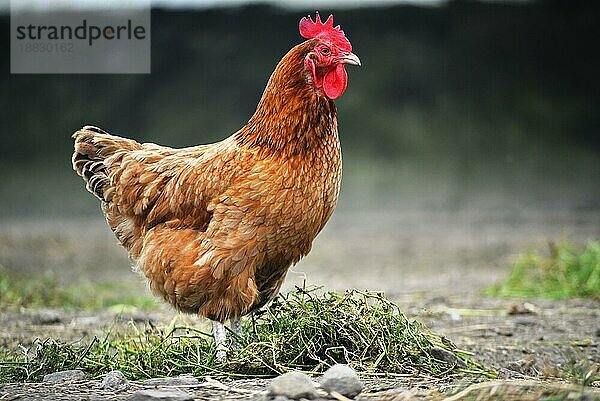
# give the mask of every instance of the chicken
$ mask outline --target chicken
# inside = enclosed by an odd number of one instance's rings
[[[314,22],[310,16],[302,18],[299,25],[300,33],[307,40],[291,49],[279,63],[270,78],[254,114],[242,128],[223,141],[213,144],[177,149],[146,143],[111,135],[97,127],[87,126],[74,133],[73,169],[85,180],[87,189],[99,199],[108,224],[138,270],[146,277],[151,291],[180,311],[212,319],[219,359],[226,354],[224,321],[231,320],[232,330],[239,333],[241,329],[240,317],[262,307],[276,296],[290,266],[296,263],[311,250],[312,242],[331,216],[336,205],[341,182],[341,157],[334,100],[345,91],[347,84],[346,64],[360,65],[360,59],[351,52],[352,46],[339,26],[333,27],[333,15],[323,23],[317,14]]]

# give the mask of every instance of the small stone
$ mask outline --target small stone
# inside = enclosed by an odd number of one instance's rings
[[[514,335],[513,331],[509,329],[498,328],[494,328],[493,331],[496,334],[501,336],[510,337]]]
[[[536,305],[531,303],[526,302],[519,304],[512,304],[508,311],[508,315],[528,315],[526,314],[535,315],[539,315],[541,312],[540,308]]]
[[[141,383],[147,386],[175,386],[190,385],[194,385],[199,383],[198,379],[190,374],[183,374],[178,376],[166,378],[155,378],[147,379]]]
[[[503,380],[515,379],[522,378],[520,379],[527,377],[519,373],[514,371],[506,368],[498,368],[497,372],[498,374],[497,378]]]
[[[533,326],[537,325],[537,322],[533,319],[525,317],[519,317],[515,319],[514,322],[516,325],[527,326]]]
[[[516,361],[510,362],[506,365],[507,369],[526,375],[535,373],[534,368],[536,361],[535,357],[533,355],[529,355],[524,358]]]
[[[566,400],[585,401],[591,401],[594,399],[592,395],[584,393],[578,392],[571,392],[567,395]]]
[[[101,319],[97,316],[82,316],[80,317],[75,317],[72,319],[72,323],[78,327],[88,327],[92,326],[94,327],[99,325]]]
[[[448,302],[446,297],[441,296],[437,296],[427,300],[425,303],[425,305],[429,306],[436,305],[446,305]]]
[[[262,393],[257,393],[247,398],[247,401],[274,401],[273,397],[268,396],[266,392],[260,392]],[[281,399],[278,401],[284,401],[289,400],[285,397],[281,396]],[[276,398],[280,397],[278,396],[279,397],[274,397]]]
[[[352,398],[359,394],[362,391],[363,387],[355,371],[347,365],[341,364],[337,364],[328,369],[324,374],[321,380],[321,387],[325,390],[330,393],[334,391],[346,397]]]
[[[151,315],[151,314],[139,311],[131,315],[131,320],[138,323],[152,323],[154,320]]]
[[[128,401],[194,401],[194,396],[186,392],[181,391],[177,390],[140,390],[131,395],[128,399]]]
[[[452,352],[447,350],[440,347],[432,347],[430,350],[432,356],[436,359],[445,362],[449,365],[459,366],[457,367],[466,368],[466,363],[459,358]]]
[[[72,381],[85,380],[85,375],[83,371],[79,370],[65,370],[44,375],[43,382],[57,383],[65,381]]]
[[[126,390],[129,386],[129,383],[121,371],[116,370],[108,373],[104,378],[100,386],[102,388],[108,390],[114,391],[114,392]]]
[[[57,311],[49,310],[41,311],[36,313],[36,314],[32,316],[32,324],[39,325],[48,325],[57,324],[61,322],[63,318],[63,314]]]
[[[431,399],[431,390],[427,390],[415,388],[408,389],[404,388],[396,388],[385,391],[385,396],[381,399],[387,399],[397,401],[408,401],[427,400]],[[367,397],[364,398],[367,399]]]
[[[308,375],[300,372],[288,372],[272,380],[268,389],[268,394],[273,397],[282,396],[290,399],[297,400],[301,398],[310,399],[314,399],[318,397],[314,384]]]
[[[288,401],[290,400],[286,397],[281,395],[278,395],[273,398],[273,401]]]

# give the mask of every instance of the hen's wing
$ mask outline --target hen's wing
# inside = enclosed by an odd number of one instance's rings
[[[134,259],[138,256],[142,244],[141,237],[150,229],[160,224],[173,228],[184,227],[203,231],[210,221],[211,213],[207,211],[207,204],[230,184],[233,174],[234,164],[229,162],[235,157],[235,147],[227,140],[214,144],[181,149],[176,149],[150,144],[141,144],[133,140],[111,135],[96,127],[87,126],[75,133],[75,151],[73,155],[73,167],[87,183],[87,189],[100,199],[108,222],[116,236]]]
[[[94,127],[86,127],[75,134],[74,168],[86,181],[89,190],[102,200],[103,211],[112,230],[149,281],[151,289],[180,310],[195,313],[220,321],[243,315],[253,308],[261,306],[277,293],[289,265],[297,261],[310,247],[310,241],[303,237],[313,235],[305,230],[295,231],[294,222],[304,218],[298,205],[306,201],[300,192],[286,189],[285,180],[295,181],[286,167],[278,163],[256,161],[253,152],[242,152],[233,137],[215,144],[182,149],[173,149],[150,144],[140,144],[134,141],[110,135]]]

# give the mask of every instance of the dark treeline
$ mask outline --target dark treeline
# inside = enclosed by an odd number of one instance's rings
[[[516,170],[560,171],[582,159],[593,169],[600,153],[600,59],[597,55],[597,41],[600,36],[600,3],[595,1],[556,1],[506,4],[452,1],[438,7],[401,6],[334,11],[336,20],[346,32],[363,63],[363,68],[349,68],[349,87],[339,102],[341,135],[346,156],[366,160],[414,160],[418,168],[431,160],[441,168],[451,165],[460,175],[485,165],[489,171],[517,163]],[[9,75],[9,57],[1,59],[2,111],[0,157],[4,164],[17,165],[27,160],[67,160],[71,149],[70,133],[84,124],[95,124],[117,134],[180,147],[217,140],[238,129],[250,117],[272,70],[284,53],[301,40],[296,26],[303,13],[264,6],[196,11],[152,10],[152,73],[148,75]],[[9,18],[6,14],[0,20],[3,31],[8,32]],[[8,53],[9,37],[2,35],[2,48]]]

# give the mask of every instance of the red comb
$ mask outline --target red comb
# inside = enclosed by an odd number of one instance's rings
[[[333,15],[329,16],[325,23],[322,23],[318,12],[316,12],[316,18],[314,23],[310,15],[301,19],[299,25],[299,30],[302,37],[309,39],[317,38],[329,41],[344,51],[350,52],[352,50],[352,46],[339,25],[334,27],[333,24]]]

